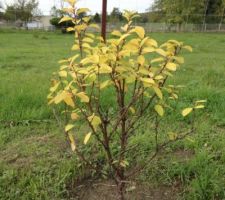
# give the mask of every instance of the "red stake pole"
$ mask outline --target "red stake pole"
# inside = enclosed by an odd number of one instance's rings
[[[102,21],[101,34],[105,42],[106,38],[106,30],[107,16],[107,0],[103,0],[102,3]]]

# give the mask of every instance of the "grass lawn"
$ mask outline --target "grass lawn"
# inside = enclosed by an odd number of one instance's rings
[[[58,69],[57,61],[71,54],[70,48],[73,42],[73,36],[55,33],[0,31],[0,165],[0,199],[36,199],[75,199],[76,180],[80,177],[86,177],[85,170],[77,164],[77,160],[67,146],[63,136],[56,124],[51,110],[47,105],[47,96],[52,73]],[[225,199],[225,53],[225,39],[224,34],[188,33],[153,33],[149,36],[161,42],[171,39],[183,41],[193,47],[194,53],[183,53],[185,63],[174,80],[179,84],[185,85],[180,94],[180,102],[177,106],[182,108],[194,101],[200,99],[207,99],[206,109],[199,113],[197,133],[181,142],[177,142],[167,148],[166,152],[147,166],[144,171],[137,179],[150,187],[146,190],[151,190],[153,199],[160,199],[221,200]],[[143,127],[142,133],[132,140],[143,145],[141,149],[142,153],[140,159],[146,158],[148,151],[152,147],[151,138],[149,139],[146,131]],[[164,129],[171,126],[176,129],[177,122],[179,118],[178,114],[171,113],[164,123]]]

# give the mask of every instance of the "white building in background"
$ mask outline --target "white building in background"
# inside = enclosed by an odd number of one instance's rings
[[[40,17],[36,17],[33,21],[31,21],[26,24],[26,28],[30,30],[32,29],[36,29],[51,30],[55,28],[53,27],[55,26],[51,25],[50,21],[52,18],[52,16],[38,16]]]

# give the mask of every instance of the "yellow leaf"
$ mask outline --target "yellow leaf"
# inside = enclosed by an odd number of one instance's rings
[[[183,46],[182,48],[187,50],[191,52],[193,51],[192,47],[190,46]]]
[[[96,116],[93,114],[92,116],[88,117],[89,122],[91,122],[91,123],[95,130],[97,129],[95,128],[97,128],[100,123],[101,125],[101,119],[97,116]]]
[[[140,46],[140,47],[144,47],[142,46],[145,45],[146,41],[150,38],[146,37],[141,41]]]
[[[59,75],[61,77],[67,77],[67,71],[63,71],[65,70],[61,71],[60,70]]]
[[[84,74],[85,75],[89,74],[89,72],[87,68],[82,68],[76,71],[80,74]]]
[[[69,3],[72,7],[76,4],[77,0],[63,0]]]
[[[196,103],[206,103],[208,101],[206,100],[200,100],[196,101]]]
[[[155,48],[151,47],[147,47],[143,48],[142,52],[143,54],[148,53],[155,52]]]
[[[89,101],[89,97],[83,92],[79,92],[81,93],[76,93],[76,96],[80,98],[81,99],[81,103],[82,102],[88,103]]]
[[[158,75],[153,78],[156,80],[161,80],[165,78],[161,75]]]
[[[124,51],[120,51],[119,54],[120,58],[122,56],[130,56],[130,50],[122,50]]]
[[[167,63],[166,68],[172,71],[176,71],[177,68],[175,63],[169,62],[171,63]]]
[[[82,46],[84,48],[89,48],[87,49],[93,48],[87,43],[83,43]]]
[[[71,113],[71,119],[73,120],[77,120],[79,117],[77,113]]]
[[[162,106],[160,105],[155,105],[155,107],[154,107],[156,111],[159,115],[160,116],[162,117],[164,114],[164,110]]]
[[[75,44],[74,44],[71,49],[71,50],[75,51],[80,49],[79,45]]]
[[[161,91],[158,87],[153,87],[154,90],[158,97],[161,99],[163,98],[163,95]]]
[[[85,16],[87,17],[83,17],[82,20],[87,23],[91,20],[91,17]]]
[[[149,39],[146,41],[146,45],[149,46],[157,47],[158,45],[158,43],[153,39]]]
[[[129,34],[125,34],[123,35],[119,38],[118,43],[119,44],[129,36],[131,35]]]
[[[84,144],[86,145],[90,138],[92,134],[92,132],[90,132],[87,134],[86,135],[84,139]]]
[[[54,99],[55,104],[57,104],[64,100],[68,95],[68,93],[64,91],[63,91],[57,95]]]
[[[87,37],[83,39],[83,42],[92,43],[94,42],[94,40],[90,38]]]
[[[60,70],[63,70],[69,68],[69,66],[67,65],[62,65],[60,68]]]
[[[205,107],[204,105],[198,105],[193,108],[197,109],[201,109]]]
[[[164,57],[168,56],[167,55],[167,53],[162,49],[156,49],[155,51],[159,54],[163,56]]]
[[[145,83],[154,84],[155,84],[155,81],[153,79],[149,78],[141,78],[140,80]]]
[[[145,37],[145,32],[144,28],[140,26],[136,26],[135,29],[134,29],[138,36],[142,39]]]
[[[136,111],[135,110],[133,107],[130,107],[129,109],[132,114],[135,114]]]
[[[182,112],[183,117],[187,116],[189,114],[193,111],[193,108],[185,108]]]
[[[64,101],[65,103],[73,108],[75,107],[75,105],[71,97],[70,96],[66,96],[68,97],[64,98]]]
[[[76,25],[75,28],[76,31],[79,32],[86,30],[87,26],[86,24],[79,24],[81,25]]]
[[[68,63],[68,60],[65,59],[63,60],[58,61],[59,64],[66,63]]]
[[[91,33],[86,33],[86,36],[90,37],[94,39],[95,37],[95,35]]]
[[[156,59],[151,60],[151,63],[155,63],[164,61],[164,58],[160,57],[158,58],[154,58]]]
[[[102,74],[107,73],[111,73],[112,71],[112,69],[109,65],[105,64],[101,64],[99,69],[99,73]]]
[[[65,130],[67,132],[73,128],[75,126],[71,124],[67,124],[69,125],[66,125]]]
[[[58,22],[61,23],[67,21],[71,21],[73,19],[71,17],[65,16]]]
[[[76,30],[72,27],[68,27],[67,30],[67,32],[70,32]]]
[[[177,134],[173,132],[169,132],[168,135],[170,140],[173,141],[177,139],[178,135]]]
[[[97,29],[100,29],[98,25],[96,24],[90,24],[89,27]]]
[[[72,151],[75,151],[76,147],[75,141],[73,136],[72,133],[68,133],[68,136],[69,138]]]
[[[115,36],[121,37],[121,35],[122,35],[120,31],[116,30],[114,30],[111,34]]]
[[[56,84],[52,87],[50,89],[51,92],[55,92],[60,84],[61,83],[58,83]]]
[[[143,66],[145,62],[145,57],[143,55],[139,55],[141,56],[138,56],[137,60],[138,64],[141,64],[139,65]]]
[[[85,13],[91,11],[87,8],[79,8],[76,13],[78,15],[82,13]]]
[[[120,162],[120,166],[124,167],[125,168],[130,164],[125,160],[123,160]]]
[[[93,63],[98,64],[99,62],[99,56],[95,54],[96,55],[91,56],[91,59]]]
[[[177,61],[179,64],[183,64],[184,63],[184,59],[185,58],[181,57],[174,56],[173,59]]]
[[[111,82],[110,80],[106,80],[108,81],[104,81],[104,82],[100,84],[100,90],[101,90],[108,86]]]
[[[181,44],[181,43],[175,40],[169,40],[168,43],[170,43],[180,46]]]

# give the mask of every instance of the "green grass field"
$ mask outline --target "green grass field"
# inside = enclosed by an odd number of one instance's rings
[[[78,165],[75,157],[67,146],[63,136],[56,124],[51,110],[48,106],[46,97],[48,93],[52,73],[58,69],[57,61],[71,54],[70,48],[73,42],[73,36],[55,33],[4,31],[0,31],[0,164],[0,199],[22,199],[41,199],[75,199],[73,190],[75,190],[76,180],[84,176],[86,172]],[[224,34],[182,33],[153,33],[149,35],[161,42],[171,39],[183,41],[193,47],[194,53],[183,53],[185,64],[178,73],[174,81],[187,87],[182,89],[180,102],[177,106],[181,108],[199,99],[207,99],[206,109],[200,112],[197,122],[198,126],[196,134],[180,142],[175,143],[167,148],[165,153],[151,163],[140,176],[138,180],[155,188],[162,188],[172,195],[171,199],[210,200],[225,200],[225,54],[225,39]],[[148,155],[147,151],[153,144],[148,140],[144,128],[142,133],[132,140],[142,144],[142,159]],[[179,119],[178,114],[170,114],[164,124],[164,128],[172,124],[175,128]],[[178,188],[171,193],[173,187]],[[163,197],[158,199],[167,199]]]

